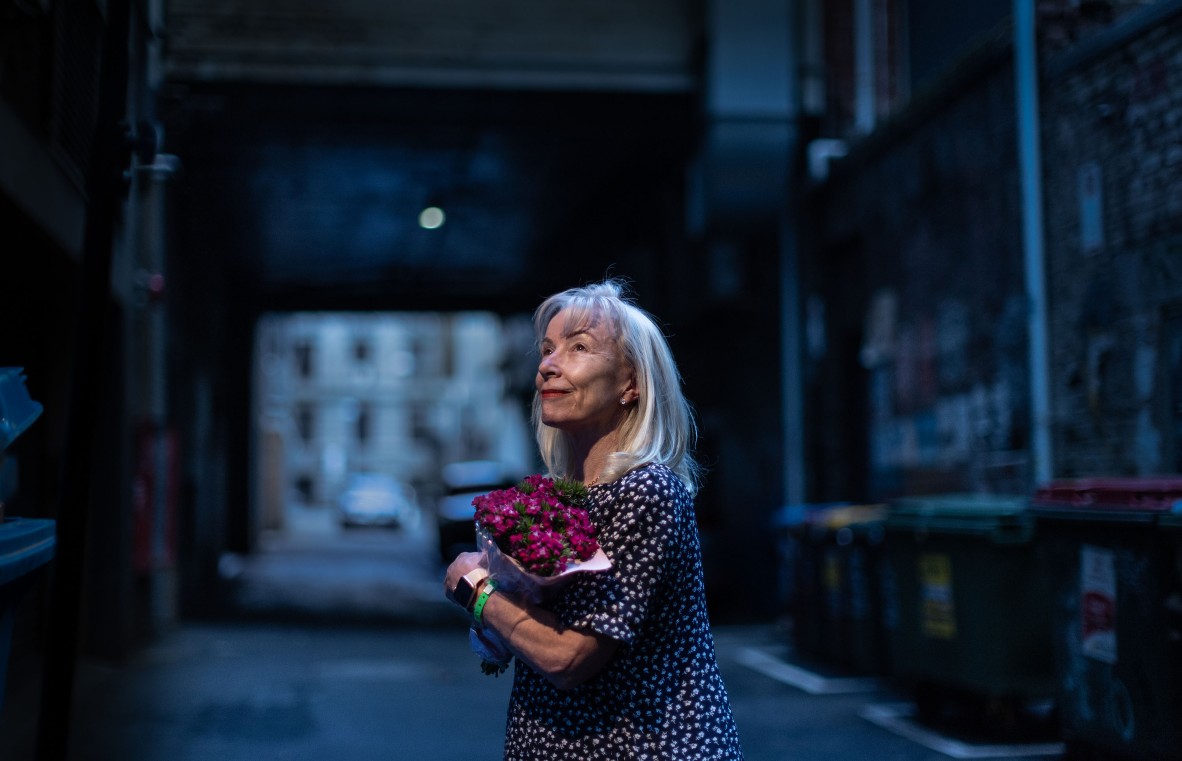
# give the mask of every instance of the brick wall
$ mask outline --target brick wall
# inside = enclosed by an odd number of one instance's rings
[[[801,226],[809,420],[810,499],[878,499],[899,494],[962,490],[1023,493],[1032,487],[1027,326],[1011,52],[1006,32],[984,42],[929,92],[834,165],[830,180],[807,194]],[[1108,26],[1043,36],[1041,112],[1053,463],[1055,477],[1182,472],[1182,74],[1182,1],[1162,0],[1150,5],[1124,7]]]
[[[1125,17],[1102,35],[1047,61],[1043,103],[1043,144],[1051,350],[1053,434],[1056,476],[1182,472],[1179,423],[1182,328],[1182,13],[1182,2],[1162,2]]]
[[[942,82],[835,166],[829,182],[810,195],[803,228],[808,356],[811,499],[879,499],[900,494],[963,490],[1024,491],[1029,477],[1029,396],[1026,369],[1026,324],[1013,88],[1008,41],[1001,36],[985,42]]]

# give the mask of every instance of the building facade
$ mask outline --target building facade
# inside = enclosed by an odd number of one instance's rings
[[[438,492],[441,468],[448,463],[469,460],[501,461],[507,473],[526,474],[534,463],[532,435],[528,428],[528,401],[515,392],[521,385],[505,378],[506,372],[521,370],[521,363],[508,361],[511,356],[531,357],[533,347],[518,340],[525,334],[517,328],[528,318],[503,318],[490,313],[305,313],[288,315],[272,314],[260,319],[256,347],[256,463],[276,463],[256,485],[260,529],[282,528],[284,507],[291,501],[321,507],[334,501],[351,472],[382,472],[414,486],[429,511],[432,495]]]

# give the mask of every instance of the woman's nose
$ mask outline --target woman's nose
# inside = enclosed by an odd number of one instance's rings
[[[548,378],[559,373],[559,369],[552,353],[544,356],[540,359],[538,371],[543,378]]]

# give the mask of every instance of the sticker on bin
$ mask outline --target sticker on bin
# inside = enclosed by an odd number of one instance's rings
[[[918,559],[918,567],[922,599],[922,631],[925,636],[935,639],[954,639],[956,635],[956,626],[953,596],[951,558],[946,554],[924,553]]]
[[[1116,575],[1113,550],[1083,544],[1080,551],[1080,611],[1082,630],[1081,652],[1086,656],[1111,665],[1117,663],[1117,645],[1116,626],[1117,604]]]

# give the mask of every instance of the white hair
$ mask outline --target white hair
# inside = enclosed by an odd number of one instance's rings
[[[568,332],[596,323],[603,324],[623,359],[633,372],[639,397],[625,410],[626,416],[618,430],[618,451],[612,453],[600,478],[604,482],[615,480],[638,466],[656,463],[667,465],[694,494],[700,485],[702,470],[692,454],[698,432],[692,409],[681,388],[681,378],[664,335],[651,315],[637,306],[625,296],[623,284],[612,278],[599,283],[570,289],[548,297],[536,310],[533,322],[539,344],[555,314],[567,310]],[[574,456],[571,438],[566,433],[541,422],[540,395],[535,395],[532,414],[540,456],[551,474],[562,477],[571,477]]]

